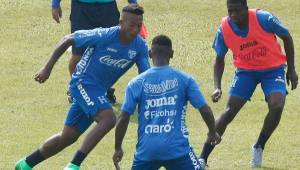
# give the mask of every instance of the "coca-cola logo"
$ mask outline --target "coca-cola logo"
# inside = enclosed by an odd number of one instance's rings
[[[102,63],[109,66],[120,68],[122,68],[122,69],[127,67],[132,61],[131,60],[121,59],[115,59],[110,56],[111,55],[107,55],[102,57],[101,58],[100,56],[99,61]]]

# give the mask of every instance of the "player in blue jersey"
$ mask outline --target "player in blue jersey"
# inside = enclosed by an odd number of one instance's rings
[[[71,33],[80,30],[85,30],[92,29],[100,27],[104,28],[108,28],[119,24],[119,20],[120,14],[115,0],[71,0],[71,10],[70,17],[71,29]],[[69,62],[69,68],[70,76],[74,71],[76,66],[84,52],[86,48],[84,47],[78,48],[74,46],[72,48],[72,56]],[[52,16],[54,20],[58,23],[60,23],[60,19],[62,16],[62,10],[60,4],[60,0],[52,0]],[[114,89],[110,88],[107,93],[107,96],[112,103],[116,103],[116,98],[114,94]],[[128,3],[137,3],[137,0],[128,0]],[[69,96],[68,98],[71,103],[72,98]],[[70,94],[68,91],[68,96]]]
[[[127,88],[125,96],[125,100],[122,107],[122,113],[119,118],[116,128],[115,137],[115,152],[113,159],[116,168],[120,169],[118,164],[121,160],[123,155],[122,144],[129,122],[131,114],[133,115],[137,105],[138,107],[138,141],[136,146],[136,150],[132,167],[133,170],[156,170],[163,166],[169,170],[186,170],[203,169],[200,164],[191,147],[188,140],[188,131],[185,123],[187,104],[188,100],[196,108],[200,111],[201,115],[209,130],[208,139],[212,145],[219,143],[220,138],[215,129],[214,117],[210,108],[207,104],[194,79],[189,75],[169,66],[169,61],[173,56],[172,44],[170,39],[166,36],[160,35],[153,39],[150,52],[150,58],[152,59],[154,67],[150,69],[131,80]]]
[[[265,95],[265,99],[268,105],[269,111],[265,118],[264,123],[258,138],[252,149],[252,158],[250,163],[252,167],[260,167],[262,163],[262,155],[266,143],[278,125],[280,121],[285,102],[286,92],[286,86],[285,82],[291,83],[291,90],[296,89],[298,82],[298,77],[294,65],[294,47],[292,38],[288,30],[275,16],[268,12],[263,10],[256,10],[254,16],[248,8],[246,0],[227,0],[228,17],[226,21],[230,26],[233,33],[228,36],[226,29],[222,26],[225,20],[224,19],[216,34],[215,40],[213,44],[213,47],[217,55],[214,66],[214,78],[215,90],[212,95],[212,99],[215,103],[220,99],[222,94],[221,85],[221,81],[224,68],[224,59],[229,47],[233,51],[229,44],[234,43],[238,45],[237,41],[225,42],[225,38],[239,37],[234,39],[242,40],[252,38],[256,41],[249,42],[236,47],[241,49],[233,52],[235,62],[242,55],[243,51],[252,50],[250,54],[264,54],[260,59],[267,60],[266,65],[279,60],[275,56],[282,55],[287,62],[287,66],[286,77],[284,69],[286,68],[285,61],[274,66],[261,69],[248,69],[237,67],[233,82],[230,88],[230,96],[227,103],[226,108],[216,122],[216,128],[219,134],[222,136],[226,128],[246,102],[250,99],[257,85],[260,84]],[[214,148],[214,146],[208,143],[205,143],[200,157],[202,161],[207,162],[208,157]],[[277,43],[275,48],[266,48],[266,53],[263,51],[260,52],[257,46],[274,44]],[[282,53],[279,45],[276,40],[276,36],[283,40],[284,47],[286,56]],[[252,66],[261,65],[262,62],[254,61]],[[250,61],[253,57],[245,57]],[[275,50],[279,51],[277,54],[273,52]],[[251,25],[247,23],[255,23]],[[266,41],[270,39],[272,41]]]
[[[86,136],[80,148],[75,154],[73,159],[65,169],[68,170],[79,170],[82,162],[89,153],[96,145],[115,125],[116,119],[112,109],[112,105],[106,97],[105,92],[134,64],[136,64],[140,73],[143,72],[149,68],[148,57],[148,51],[145,40],[138,36],[143,20],[143,8],[137,5],[129,5],[123,8],[119,26],[108,28],[98,28],[93,30],[79,31],[64,37],[60,43],[58,44],[51,57],[46,64],[35,76],[36,81],[43,83],[49,78],[52,68],[61,55],[72,45],[79,47],[88,47],[86,51],[77,65],[70,82],[70,91],[74,99],[67,116],[63,130],[46,140],[45,143],[34,152],[25,158],[19,161],[16,165],[16,170],[29,170],[39,163],[56,154],[68,146],[74,143],[79,137],[93,122],[97,123]]]

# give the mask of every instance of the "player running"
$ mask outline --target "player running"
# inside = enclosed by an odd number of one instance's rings
[[[49,138],[45,142],[40,148],[17,163],[15,169],[18,170],[29,170],[39,163],[61,151],[68,146],[74,143],[79,137],[93,122],[97,123],[87,134],[81,146],[65,169],[66,170],[79,170],[82,162],[99,141],[115,126],[116,119],[112,109],[112,105],[106,97],[105,93],[135,62],[140,73],[149,68],[148,57],[148,50],[145,42],[138,34],[142,25],[144,9],[137,5],[129,5],[123,8],[119,26],[104,29],[100,28],[92,30],[84,30],[76,32],[63,38],[54,51],[51,57],[44,67],[35,75],[35,80],[42,84],[49,78],[52,68],[61,55],[72,45],[79,47],[88,47],[77,65],[70,82],[70,91],[74,99],[67,116],[63,130]]]
[[[227,103],[225,111],[221,115],[216,122],[216,130],[222,136],[227,126],[234,118],[239,111],[251,97],[257,85],[261,84],[269,110],[265,118],[264,123],[259,136],[252,148],[252,154],[251,167],[260,167],[262,163],[262,154],[266,143],[280,122],[281,115],[284,107],[287,90],[285,80],[286,79],[288,84],[291,83],[291,90],[297,89],[298,79],[294,64],[294,51],[293,40],[286,27],[283,26],[275,16],[266,11],[257,9],[248,9],[247,0],[227,0],[228,16],[223,19],[220,27],[217,32],[213,47],[217,54],[214,66],[214,82],[215,90],[212,95],[212,99],[215,103],[220,99],[222,94],[221,85],[221,81],[224,68],[224,59],[229,47],[233,54],[233,64],[237,69],[230,90],[230,96]],[[204,146],[200,158],[207,163],[208,156],[215,147],[207,142]],[[285,55],[282,51],[280,45],[277,41],[276,35],[283,40]],[[285,73],[286,62],[287,66],[286,78]]]

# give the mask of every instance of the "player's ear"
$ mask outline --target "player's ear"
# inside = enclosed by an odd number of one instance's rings
[[[170,53],[170,58],[173,58],[174,50],[171,50]]]
[[[152,51],[150,49],[148,52],[150,58],[152,58]]]

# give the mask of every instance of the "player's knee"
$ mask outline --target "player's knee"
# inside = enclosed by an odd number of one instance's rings
[[[269,110],[272,112],[281,113],[283,111],[284,105],[284,101],[278,100],[271,100],[273,101],[269,102]]]
[[[107,122],[110,129],[114,128],[114,127],[116,124],[116,118],[115,114],[109,114],[111,115],[107,118]]]
[[[70,145],[77,141],[79,137],[79,135],[69,134],[63,133],[60,137],[60,144],[65,147]]]
[[[100,113],[96,115],[95,120],[99,123],[104,122],[108,129],[112,129],[116,124],[116,117],[112,110],[108,110],[106,111],[101,113],[100,111]]]

